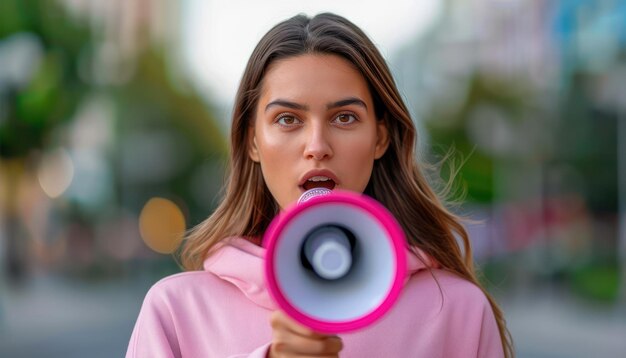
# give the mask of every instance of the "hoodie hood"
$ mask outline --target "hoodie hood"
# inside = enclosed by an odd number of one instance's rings
[[[203,265],[205,270],[234,285],[249,299],[256,304],[270,310],[275,310],[277,307],[270,296],[265,284],[264,271],[264,258],[266,249],[255,244],[243,238],[234,237],[226,239],[219,244],[214,253],[205,260]],[[429,267],[434,268],[438,267],[435,261],[418,248],[407,250],[407,280],[413,275]]]

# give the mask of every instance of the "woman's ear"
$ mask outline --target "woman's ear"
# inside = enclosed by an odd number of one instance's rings
[[[377,140],[375,150],[375,159],[381,158],[385,153],[389,145],[389,135],[385,119],[380,119],[377,124]]]
[[[248,129],[248,154],[251,160],[258,163],[260,160],[258,149],[256,143],[256,138],[254,128],[254,126],[249,126]]]

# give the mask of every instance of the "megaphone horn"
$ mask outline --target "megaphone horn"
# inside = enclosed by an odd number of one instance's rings
[[[268,290],[279,307],[292,318],[316,331],[333,334],[357,330],[371,324],[383,316],[398,298],[406,277],[406,242],[402,229],[390,213],[380,203],[362,194],[318,188],[305,192],[297,203],[280,214],[270,224],[263,240],[266,247],[265,274]]]

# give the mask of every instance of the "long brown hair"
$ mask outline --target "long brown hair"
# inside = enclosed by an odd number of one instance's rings
[[[449,211],[429,185],[415,157],[416,130],[384,59],[369,38],[356,26],[344,18],[330,13],[324,13],[311,18],[298,15],[276,25],[258,43],[251,56],[243,75],[235,100],[232,120],[229,171],[223,201],[210,217],[190,231],[181,252],[182,263],[185,269],[198,270],[215,245],[225,238],[233,236],[260,238],[279,209],[263,180],[260,166],[249,158],[249,131],[253,124],[263,78],[269,65],[277,60],[304,54],[333,54],[347,59],[361,72],[369,85],[378,119],[383,120],[389,133],[390,143],[384,155],[375,162],[371,179],[364,192],[384,204],[401,224],[411,245],[420,248],[431,256],[444,268],[480,287],[488,299],[494,312],[506,357],[513,357],[512,343],[502,312],[493,299],[480,285],[475,275],[469,238],[459,218]],[[462,239],[463,247],[459,246],[456,237]]]

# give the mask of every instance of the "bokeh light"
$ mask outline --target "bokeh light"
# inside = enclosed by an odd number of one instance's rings
[[[141,236],[144,242],[153,250],[159,253],[166,254],[174,252],[180,244],[183,238],[186,226],[184,216],[180,208],[173,202],[167,199],[155,197],[149,200],[142,209],[139,219],[139,227]]]
[[[74,165],[68,153],[65,149],[58,149],[49,153],[45,154],[42,160],[37,173],[39,182],[44,192],[51,198],[56,198],[65,192],[71,183],[74,175]]]

